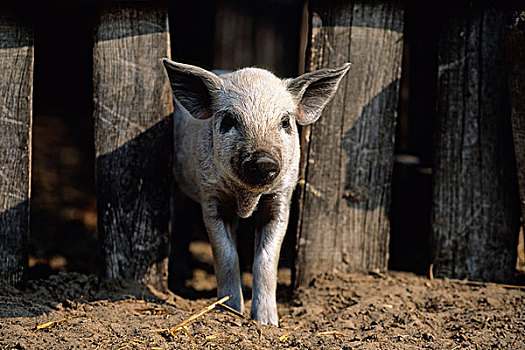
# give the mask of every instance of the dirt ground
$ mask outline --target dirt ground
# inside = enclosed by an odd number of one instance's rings
[[[30,281],[27,291],[22,292],[10,287],[0,288],[0,349],[273,349],[277,348],[310,349],[525,349],[525,289],[513,288],[492,284],[475,285],[465,281],[439,280],[402,272],[365,275],[323,275],[315,279],[309,287],[300,289],[294,294],[290,293],[290,269],[283,268],[279,272],[278,306],[281,327],[265,326],[229,312],[215,309],[198,318],[173,336],[161,331],[170,329],[216,300],[212,297],[187,299],[170,293],[162,293],[140,283],[128,281],[99,281],[95,275],[62,272],[45,279]],[[188,285],[194,288],[197,295],[213,295],[215,286],[214,276],[206,269],[196,269]],[[210,262],[209,246],[204,242],[192,243],[193,254],[205,265]],[[244,273],[245,297],[250,297],[250,273]]]
[[[83,160],[95,158],[78,142],[91,143],[81,137],[83,128],[64,124],[70,119],[48,116],[35,119],[35,147],[29,270],[29,284],[25,293],[9,287],[0,287],[0,350],[15,349],[279,349],[525,349],[525,289],[504,287],[492,284],[475,285],[463,281],[439,280],[402,272],[365,275],[323,275],[315,279],[309,287],[290,293],[291,270],[283,267],[279,272],[278,305],[281,327],[265,326],[228,312],[214,310],[198,318],[173,336],[157,331],[170,329],[215,301],[215,282],[209,245],[202,241],[193,241],[190,249],[195,259],[193,277],[187,284],[191,292],[184,298],[178,295],[162,293],[140,283],[128,281],[100,281],[94,274],[99,268],[96,237],[96,216],[92,164]],[[246,300],[251,296],[251,274],[243,273]],[[518,252],[525,252],[522,245]]]

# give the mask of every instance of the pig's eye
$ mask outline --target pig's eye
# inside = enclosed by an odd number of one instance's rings
[[[281,123],[281,127],[284,129],[289,129],[291,125],[290,124],[290,120],[288,116],[286,116],[282,119]]]
[[[238,121],[232,116],[228,114],[226,114],[222,119],[220,125],[220,132],[222,133],[226,133],[233,128],[237,128],[239,125]]]

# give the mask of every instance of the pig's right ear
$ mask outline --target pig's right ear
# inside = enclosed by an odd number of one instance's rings
[[[175,62],[165,58],[162,61],[168,76],[173,94],[180,104],[194,117],[198,119],[206,119],[212,117],[212,104],[214,99],[214,95],[222,88],[222,81],[217,76],[210,72],[201,68],[194,66]]]

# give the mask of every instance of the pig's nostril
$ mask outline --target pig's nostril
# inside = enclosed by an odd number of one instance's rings
[[[271,174],[275,173],[279,171],[279,166],[277,162],[270,158],[264,157],[265,158],[261,158],[256,161],[256,166],[259,171],[263,173],[270,174]]]
[[[251,157],[243,163],[243,174],[245,179],[247,183],[254,185],[265,185],[271,183],[278,175],[280,171],[280,166],[278,162],[266,152],[257,152]]]

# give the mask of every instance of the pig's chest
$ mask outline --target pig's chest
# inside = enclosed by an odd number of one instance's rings
[[[241,188],[224,187],[220,187],[215,190],[213,195],[216,200],[218,214],[224,218],[229,218],[235,216],[246,218],[252,215],[256,208],[262,194],[247,191]]]

